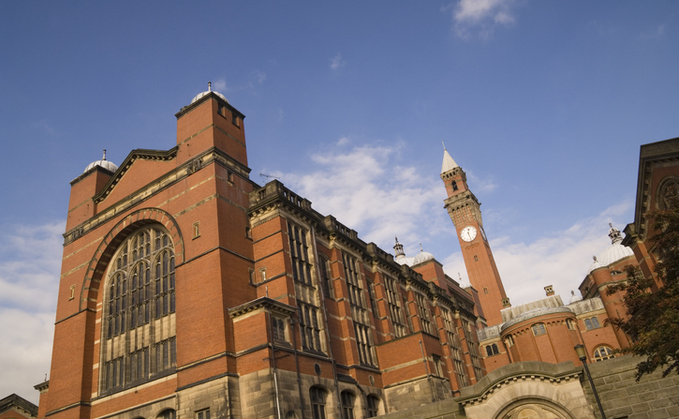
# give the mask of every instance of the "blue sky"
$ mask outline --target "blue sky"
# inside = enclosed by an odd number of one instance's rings
[[[315,209],[333,216],[390,252],[396,235],[412,257],[420,244],[442,262],[450,276],[466,278],[453,227],[443,207],[445,193],[439,177],[444,141],[453,158],[468,174],[470,186],[482,203],[484,222],[508,294],[515,305],[540,298],[550,283],[566,301],[586,273],[592,257],[607,247],[608,222],[619,228],[632,221],[640,145],[679,136],[679,53],[679,6],[678,2],[489,0],[440,1],[306,2],[57,2],[1,2],[0,7],[0,175],[3,185],[0,213],[0,396],[15,392],[37,403],[37,392],[32,389],[48,373],[64,223],[71,181],[106,148],[108,159],[119,164],[133,148],[168,149],[175,145],[176,113],[210,82],[244,113],[252,180],[262,185],[268,180],[259,173],[270,174],[313,202]]]

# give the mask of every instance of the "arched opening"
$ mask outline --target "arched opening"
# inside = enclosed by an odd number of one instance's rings
[[[347,390],[345,390],[340,393],[342,419],[354,419],[354,405],[356,397],[353,393]]]
[[[103,290],[101,348],[100,393],[113,393],[173,372],[176,364],[175,323],[175,270],[174,247],[166,229],[158,224],[150,224],[137,229],[120,243],[106,270]]]
[[[312,410],[312,419],[326,419],[326,409],[327,391],[321,387],[317,386],[310,387],[310,399]]]

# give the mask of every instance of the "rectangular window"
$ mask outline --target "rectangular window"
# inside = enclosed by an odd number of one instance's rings
[[[210,412],[209,407],[208,409],[204,409],[196,412],[196,419],[210,419]]]
[[[432,323],[431,324],[430,311],[428,308],[428,304],[425,299],[425,297],[419,294],[416,294],[416,301],[418,312],[422,326],[423,331],[429,334],[433,334]]]
[[[440,356],[436,355],[432,355],[432,358],[434,366],[434,374],[439,377],[444,377],[443,369],[441,360]]]
[[[309,262],[309,248],[307,244],[307,231],[300,227],[289,222],[288,223],[288,232],[291,258],[292,260],[292,269],[293,279],[307,285],[312,286],[311,271],[311,265]]]
[[[451,311],[444,307],[441,307],[441,310],[446,336],[453,360],[454,371],[460,385],[461,386],[467,386],[469,382],[466,369],[464,366],[461,341],[457,334]]]
[[[534,336],[538,336],[546,334],[546,330],[545,325],[544,323],[539,323],[531,326]]]
[[[280,318],[273,316],[271,317],[272,329],[272,333],[274,341],[283,342],[287,342],[286,335],[286,321]]]
[[[332,282],[331,280],[329,262],[325,257],[321,256],[320,255],[318,265],[320,273],[320,280],[324,295],[325,298],[333,298]]]
[[[404,321],[401,296],[399,290],[399,286],[393,278],[384,275],[384,280],[388,306],[389,306],[389,312],[394,329],[395,337],[401,337],[407,335],[407,328]]]
[[[318,320],[318,309],[312,306],[305,304],[298,300],[299,310],[299,319],[300,331],[303,349],[306,350],[321,352],[320,333],[320,328]]]
[[[600,327],[600,325],[597,317],[593,317],[584,320],[587,331],[588,330],[596,329]]]
[[[473,330],[471,321],[463,319],[463,327],[465,338],[475,375],[478,381],[480,378],[481,380],[482,372],[480,361],[480,357],[477,343],[473,337],[472,330]]]
[[[360,276],[357,270],[357,262],[355,258],[343,252],[343,261],[350,302],[354,307],[364,308],[364,304],[362,296],[362,291],[360,285]]]
[[[375,365],[373,360],[372,347],[370,340],[370,328],[364,325],[354,322],[354,326],[360,362],[367,365]]]

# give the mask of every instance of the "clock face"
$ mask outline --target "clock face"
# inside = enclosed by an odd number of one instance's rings
[[[476,237],[477,235],[477,231],[475,227],[471,226],[467,226],[461,231],[460,236],[465,242],[469,242],[473,241]]]

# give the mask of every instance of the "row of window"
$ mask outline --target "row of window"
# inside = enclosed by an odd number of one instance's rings
[[[595,362],[602,361],[614,357],[613,349],[607,346],[599,346],[593,353],[593,358]],[[496,355],[500,353],[498,345],[495,343],[485,346],[486,354],[488,357]]]
[[[534,336],[539,336],[543,335],[547,333],[545,323],[536,323],[531,326],[531,329]],[[584,319],[584,323],[587,330],[591,330],[596,329],[601,327],[597,317],[593,317]],[[571,319],[566,319],[567,328],[570,330],[575,330],[576,326],[575,321]],[[507,343],[510,347],[514,345],[513,339],[510,334],[507,339]]]
[[[324,388],[317,386],[313,386],[310,390],[310,399],[312,410],[312,419],[326,419],[326,408],[328,393]],[[354,413],[356,400],[355,394],[347,390],[340,392],[341,410],[341,419],[355,419]],[[369,395],[366,397],[367,417],[375,417],[379,414],[380,398],[374,395]]]
[[[356,258],[342,251],[342,257],[348,297],[351,309],[354,330],[360,363],[367,365],[376,365],[370,322],[365,300],[365,292],[360,272],[360,266]],[[308,230],[289,221],[287,225],[293,278],[300,286],[314,287],[311,273],[312,267],[310,260],[310,245],[308,241]],[[318,318],[320,308],[308,297],[314,293],[303,292],[298,298],[300,332],[303,349],[313,351],[321,351],[321,336]],[[396,337],[401,337],[413,331],[409,316],[405,315],[398,282],[385,274],[383,278],[387,306]],[[456,374],[461,385],[467,385],[469,381],[462,356],[462,346],[448,311],[448,331]],[[415,302],[416,313],[409,313],[412,317],[417,316],[425,333],[436,336],[434,315],[424,295],[416,293]],[[321,255],[318,261],[319,285],[325,297],[334,298],[329,265],[329,261]],[[472,329],[471,325],[465,338],[471,347],[470,352],[475,372],[480,379],[481,374],[480,357],[476,343],[472,338]],[[374,284],[367,278],[367,290],[373,315],[378,316],[378,311]],[[284,340],[284,324],[279,320],[274,320],[274,340]]]
[[[134,383],[148,379],[154,374],[158,374],[173,369],[176,365],[176,346],[175,339],[171,338],[153,345],[152,348],[146,347],[108,361],[104,363],[102,383],[102,390],[107,391],[113,389],[121,388]]]

